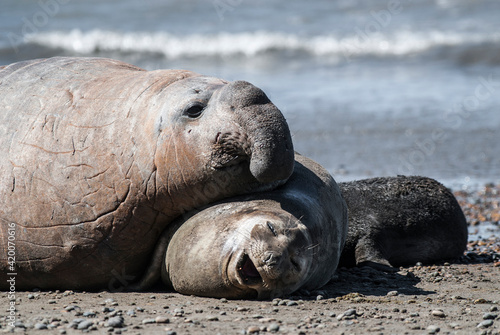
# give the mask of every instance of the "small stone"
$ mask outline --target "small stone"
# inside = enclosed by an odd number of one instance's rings
[[[83,313],[83,316],[86,317],[96,317],[96,312],[92,311],[87,311]]]
[[[32,294],[28,294],[27,297],[29,299],[33,299],[36,297]]]
[[[274,306],[278,306],[281,301],[281,300],[282,299],[276,298],[272,300],[272,305]]]
[[[129,316],[135,317],[136,315],[136,314],[135,310],[131,309],[132,310],[129,310],[125,313]]]
[[[426,330],[427,330],[428,334],[435,334],[439,332],[440,330],[441,329],[437,326],[435,325],[431,325],[429,326],[428,326]]]
[[[77,327],[77,329],[82,330],[88,329],[89,327],[93,325],[93,322],[89,320],[85,320],[85,321],[80,322]]]
[[[116,316],[108,319],[105,325],[107,326],[105,327],[120,328],[124,326],[124,318],[121,316]]]
[[[256,326],[251,326],[247,328],[247,333],[250,334],[256,333],[260,332],[260,327]]]
[[[397,296],[399,294],[398,291],[391,291],[387,293],[387,296]]]
[[[496,306],[491,306],[490,309],[491,313],[492,312],[498,311],[498,307]]]
[[[207,316],[206,319],[208,321],[217,321],[219,320],[217,316]]]
[[[240,312],[244,312],[249,310],[249,308],[245,307],[237,307],[236,311]]]
[[[39,330],[48,329],[47,325],[43,323],[36,323],[34,326],[35,329]]]
[[[50,304],[55,304],[58,302],[55,300],[48,300],[47,303]]]
[[[170,330],[166,332],[166,335],[175,335],[178,333],[174,332],[176,331]]]
[[[227,303],[229,301],[225,298],[221,298],[220,301],[220,302],[224,303]]]
[[[272,332],[278,332],[280,328],[279,324],[275,323],[270,324],[267,328],[267,331]]]
[[[356,310],[354,309],[351,309],[347,310],[345,313],[344,311],[344,316],[351,316],[356,315]]]
[[[155,318],[155,322],[161,324],[169,323],[171,321],[166,317],[162,316],[158,316]]]
[[[64,329],[60,329],[59,332],[59,334],[63,335],[67,334],[67,331]]]
[[[483,321],[477,325],[477,328],[487,328],[493,325],[493,320],[486,320],[484,321]]]
[[[151,324],[156,323],[155,319],[151,319],[150,318],[142,320],[142,324]]]
[[[496,319],[498,315],[493,313],[486,313],[483,315],[483,319],[486,320],[494,320]]]
[[[433,310],[431,313],[433,316],[442,318],[446,317],[445,313],[443,312],[445,311],[439,310]]]
[[[115,310],[114,308],[104,307],[103,306],[102,311],[103,313],[107,313],[114,312]]]
[[[295,301],[291,300],[289,301],[288,301],[286,305],[289,306],[295,306],[299,304]]]

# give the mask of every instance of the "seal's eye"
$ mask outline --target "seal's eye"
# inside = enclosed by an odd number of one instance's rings
[[[191,118],[195,118],[199,117],[202,113],[205,107],[206,106],[204,106],[200,104],[194,104],[184,110],[183,114],[188,117]]]
[[[274,236],[278,236],[278,235],[274,227],[271,222],[268,221],[266,222],[269,229],[270,229]]]

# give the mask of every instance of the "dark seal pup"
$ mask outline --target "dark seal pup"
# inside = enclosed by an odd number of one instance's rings
[[[358,265],[367,265],[384,270],[405,265],[413,265],[418,262],[429,263],[460,257],[466,248],[468,234],[466,219],[454,195],[440,183],[430,178],[414,176],[396,176],[398,177],[375,178],[342,183],[338,183],[348,207],[349,217],[349,226],[346,244],[341,257],[339,266],[348,267]]]
[[[16,289],[46,288],[69,289],[115,288],[125,279],[130,280],[142,274],[156,242],[164,228],[180,214],[211,202],[246,192],[272,188],[284,182],[293,172],[294,154],[288,126],[282,114],[260,89],[244,81],[231,82],[182,70],[163,70],[149,71],[115,60],[99,58],[66,58],[62,57],[21,62],[2,67],[0,73],[0,288],[7,288],[7,273],[16,272]]]

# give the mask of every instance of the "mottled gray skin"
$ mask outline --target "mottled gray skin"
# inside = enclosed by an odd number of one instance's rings
[[[418,262],[428,263],[457,258],[462,255],[466,247],[468,233],[466,219],[455,197],[446,187],[431,178],[412,176],[400,176],[396,177],[376,178],[343,183],[338,183],[348,207],[349,217],[349,226],[347,240],[341,257],[339,266],[349,267],[359,265],[366,265],[385,270],[404,265],[413,265]]]
[[[7,272],[17,272],[16,288],[92,289],[96,288],[119,289],[142,274],[158,238],[166,226],[182,213],[214,201],[242,193],[271,188],[283,183],[292,174],[294,157],[290,134],[284,117],[261,90],[244,81],[229,82],[183,70],[165,70],[147,71],[123,62],[100,58],[69,58],[59,57],[11,64],[0,69],[0,288],[7,288]],[[9,242],[15,242],[15,255],[8,255]]]
[[[347,231],[347,208],[336,183],[326,170],[311,160],[297,154],[294,172],[286,184],[272,191],[237,197],[211,205],[178,221],[166,231],[156,250],[152,265],[142,283],[129,289],[143,289],[158,281],[160,275],[165,284],[180,293],[211,297],[268,299],[289,294],[300,288],[313,289],[323,286],[331,279],[336,269]]]

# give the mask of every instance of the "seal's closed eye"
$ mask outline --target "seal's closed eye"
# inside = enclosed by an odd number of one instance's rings
[[[278,235],[274,227],[271,222],[268,221],[266,222],[269,229],[270,229],[274,236],[278,236]]]

